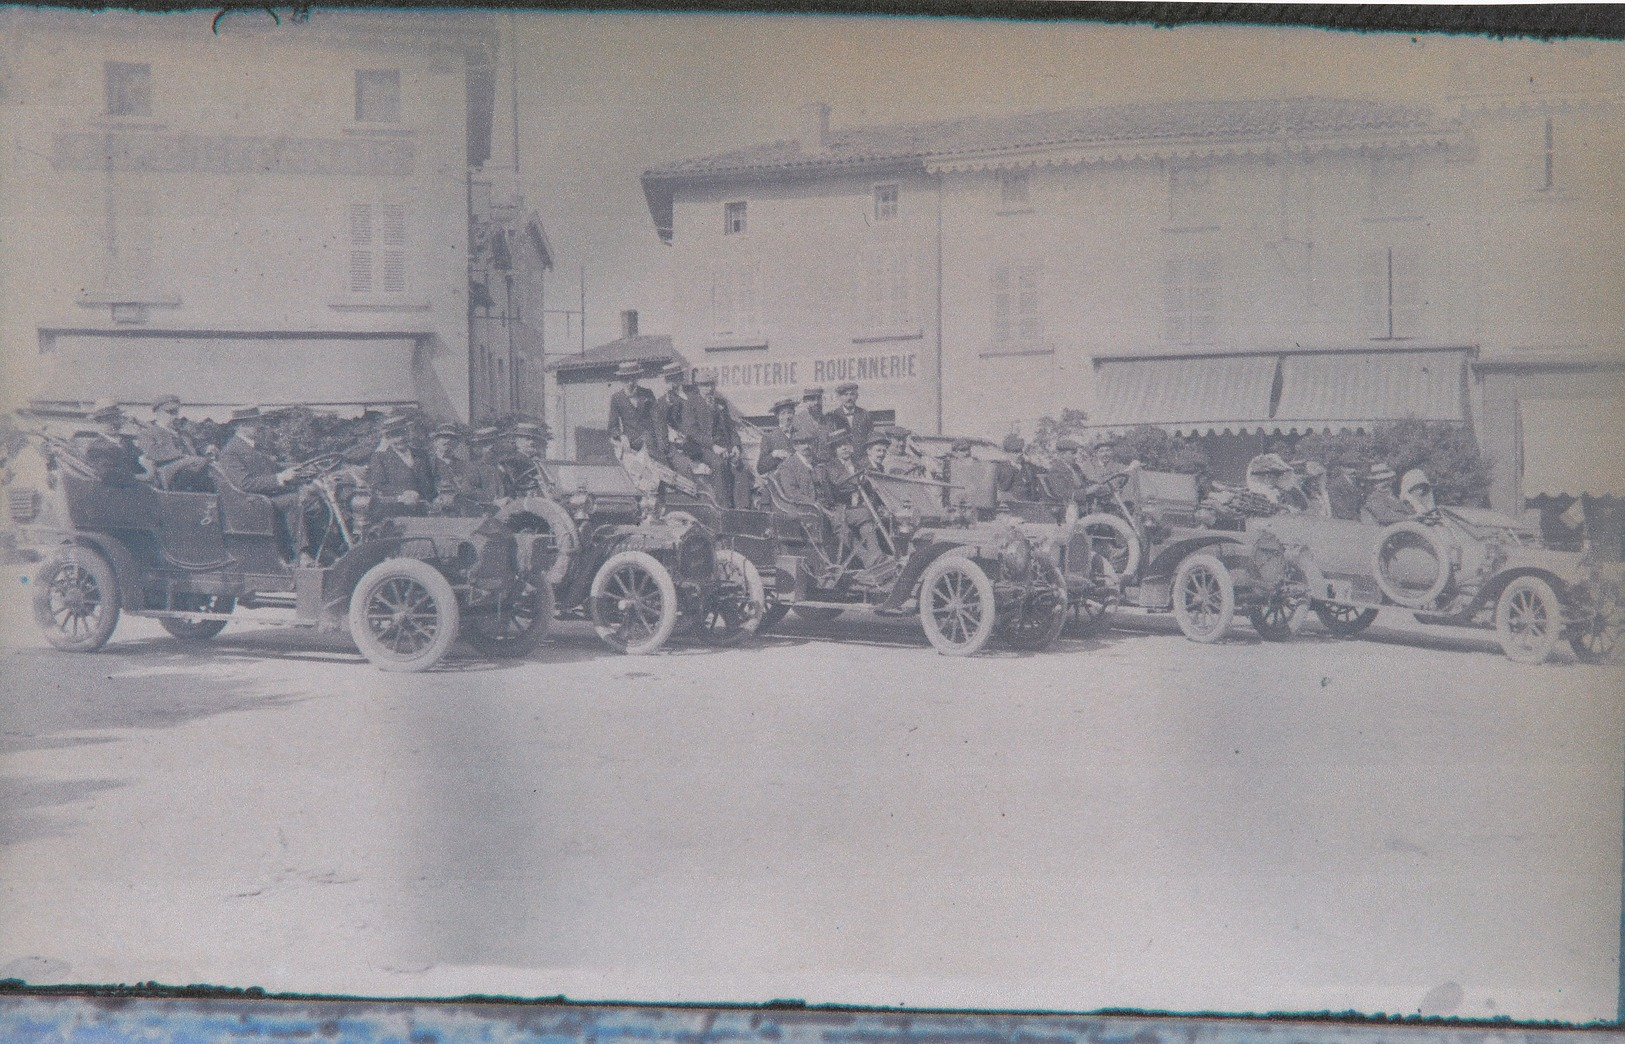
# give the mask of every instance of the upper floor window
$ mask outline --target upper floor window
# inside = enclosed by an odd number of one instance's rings
[[[999,180],[1001,206],[1008,209],[1028,206],[1030,202],[1030,174],[1025,171],[1001,173]]]
[[[357,122],[397,123],[401,117],[401,93],[400,74],[398,69],[381,70],[356,70],[355,117]]]
[[[377,293],[398,294],[406,292],[406,248],[407,244],[406,209],[402,204],[355,203],[349,209],[349,250],[348,289],[353,293]]]
[[[876,222],[893,221],[898,216],[899,192],[899,186],[895,183],[875,185],[874,190],[873,214]]]
[[[915,323],[911,290],[909,255],[905,245],[893,243],[874,246],[865,251],[860,275],[863,289],[864,324],[867,332],[875,334],[899,331]]]
[[[746,231],[747,223],[747,203],[740,201],[725,203],[724,210],[724,225],[723,230],[725,235],[742,234]]]
[[[1036,261],[996,267],[992,273],[993,348],[994,352],[1032,350],[1041,346],[1045,334],[1041,306],[1042,265]]]
[[[107,115],[144,117],[152,115],[151,92],[151,67],[146,63],[107,62],[104,66],[106,109]]]
[[[1373,248],[1367,252],[1363,267],[1364,324],[1372,340],[1402,340],[1418,338],[1423,332],[1428,304],[1423,271],[1425,256],[1417,244],[1400,242]]]
[[[1217,341],[1219,310],[1219,262],[1216,255],[1204,253],[1167,259],[1165,266],[1163,340],[1171,344],[1211,344]]]

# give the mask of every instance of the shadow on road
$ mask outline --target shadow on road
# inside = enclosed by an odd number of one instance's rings
[[[64,836],[75,823],[55,808],[87,799],[98,793],[124,785],[124,781],[103,779],[65,780],[46,780],[18,777],[0,777],[0,847],[31,840]]]

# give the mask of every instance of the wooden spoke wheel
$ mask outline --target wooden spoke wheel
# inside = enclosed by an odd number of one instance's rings
[[[1187,638],[1200,643],[1216,643],[1225,636],[1234,616],[1235,604],[1234,584],[1228,569],[1218,557],[1207,553],[1196,553],[1183,560],[1176,571],[1171,583],[1172,609],[1178,625]]]
[[[213,638],[224,630],[228,621],[216,619],[195,620],[178,617],[162,617],[160,621],[161,626],[174,637],[189,641],[199,641]],[[179,610],[216,614],[229,614],[235,609],[235,599],[229,596],[192,595],[177,597],[175,608]]]
[[[1365,608],[1328,602],[1314,602],[1313,610],[1323,628],[1332,635],[1338,637],[1350,637],[1358,634],[1370,626],[1377,619],[1378,610],[1374,608]]]
[[[1507,584],[1497,601],[1495,623],[1498,640],[1508,658],[1520,663],[1537,664],[1546,662],[1561,639],[1563,628],[1562,608],[1552,587],[1546,580],[1534,575],[1523,575],[1515,578]]]
[[[459,610],[454,590],[444,576],[427,563],[411,558],[394,558],[383,561],[364,574],[352,594],[348,616],[352,638],[364,656],[382,670],[394,672],[419,672],[433,667],[449,650],[458,636]]]
[[[644,551],[622,551],[610,556],[594,577],[589,598],[593,622],[601,639],[613,648],[630,655],[643,655],[658,651],[670,637],[678,619],[678,596],[670,573],[660,561]]]
[[[86,546],[69,546],[59,550],[40,567],[33,580],[33,609],[36,620],[48,642],[57,649],[75,652],[94,652],[106,644],[117,625],[120,613],[118,585],[111,563],[98,551]]]
[[[553,589],[542,572],[516,578],[513,588],[505,594],[498,605],[488,610],[466,613],[461,633],[468,644],[485,656],[495,659],[524,657],[534,651],[546,637],[555,611]]]
[[[952,656],[971,656],[985,646],[994,630],[996,611],[993,585],[986,573],[975,561],[958,554],[945,554],[927,567],[921,579],[919,599],[919,613],[926,636],[939,653]]]
[[[1056,566],[1046,560],[1034,564],[1041,578],[1018,608],[1018,614],[999,621],[999,632],[1002,639],[1013,648],[1024,650],[1039,650],[1047,648],[1058,638],[1067,620],[1068,604],[1064,577]]]
[[[717,587],[697,615],[696,626],[699,639],[709,644],[723,646],[736,644],[756,633],[766,618],[767,610],[763,580],[756,566],[739,551],[719,548],[716,557]]]
[[[1585,663],[1600,663],[1612,661],[1619,652],[1622,634],[1625,630],[1625,602],[1617,589],[1611,587],[1596,595],[1589,615],[1571,627],[1568,640],[1576,656]]]

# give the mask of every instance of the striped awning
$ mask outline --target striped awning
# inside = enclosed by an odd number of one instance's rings
[[[1320,350],[1291,352],[1097,358],[1095,362],[1095,427],[1116,431],[1147,424],[1182,435],[1272,433],[1284,434],[1358,429],[1385,422],[1410,418],[1461,423],[1467,419],[1466,367],[1471,348],[1420,350]]]
[[[1519,398],[1518,403],[1521,491],[1525,499],[1541,496],[1625,496],[1625,403],[1613,396]]]

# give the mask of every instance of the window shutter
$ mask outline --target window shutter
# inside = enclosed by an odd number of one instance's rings
[[[371,204],[355,204],[350,207],[350,219],[349,288],[351,292],[367,293],[373,290],[373,261],[374,257],[373,210]]]
[[[1040,293],[1042,267],[1038,262],[1020,266],[1017,273],[1018,307],[1020,318],[1019,338],[1023,344],[1035,344],[1041,341],[1043,336]]]
[[[1006,345],[1012,340],[1011,321],[1011,273],[1008,267],[999,267],[994,270],[992,278],[993,316],[993,340],[996,345]]]
[[[404,293],[406,289],[405,263],[406,259],[406,209],[404,205],[387,204],[381,206],[381,265],[380,278],[382,291],[386,293]]]

